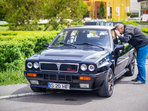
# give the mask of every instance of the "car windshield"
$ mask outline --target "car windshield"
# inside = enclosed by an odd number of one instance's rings
[[[110,42],[109,31],[106,29],[66,29],[64,30],[59,34],[57,38],[52,45],[53,46],[60,46],[62,45],[74,47],[79,46],[91,46],[95,47],[95,46],[99,48],[105,49],[106,48],[110,48]]]

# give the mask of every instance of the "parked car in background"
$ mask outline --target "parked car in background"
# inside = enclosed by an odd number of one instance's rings
[[[141,20],[144,21],[148,21],[148,14],[144,14],[141,16]]]
[[[0,25],[4,25],[9,23],[5,21],[0,21]]]

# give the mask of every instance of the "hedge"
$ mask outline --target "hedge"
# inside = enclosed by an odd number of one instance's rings
[[[148,37],[148,28],[144,28],[142,29],[141,29]]]
[[[24,64],[25,60],[32,55],[44,49],[43,43],[50,43],[56,36],[59,32],[60,31],[49,31],[45,32],[35,31],[30,32],[28,31],[10,31],[6,32],[2,31],[4,32],[0,32],[0,71],[4,71],[8,69],[10,69],[14,70],[19,69],[19,66],[23,64]]]

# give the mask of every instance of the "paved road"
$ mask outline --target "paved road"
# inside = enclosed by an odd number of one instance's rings
[[[25,96],[15,98],[3,99],[0,100],[0,111],[43,111],[93,111],[148,111],[148,83],[144,84],[133,84],[129,81],[135,77],[123,77],[116,81],[114,92],[112,97],[108,98],[97,97],[95,93],[91,92],[81,92],[73,91],[75,92],[60,91],[56,92],[52,91],[52,92],[48,94]],[[18,85],[0,86],[0,97],[7,95],[13,95],[23,93],[27,93],[31,92],[31,91],[28,84],[22,84]],[[147,73],[148,71],[148,64],[147,66]],[[137,70],[134,72],[137,73]]]

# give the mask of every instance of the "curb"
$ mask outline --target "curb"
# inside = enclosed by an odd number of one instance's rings
[[[31,92],[29,93],[24,93],[11,95],[4,96],[0,96],[0,100],[5,99],[14,98],[28,96],[33,96],[47,94],[51,94],[51,92],[47,92],[37,93]]]

